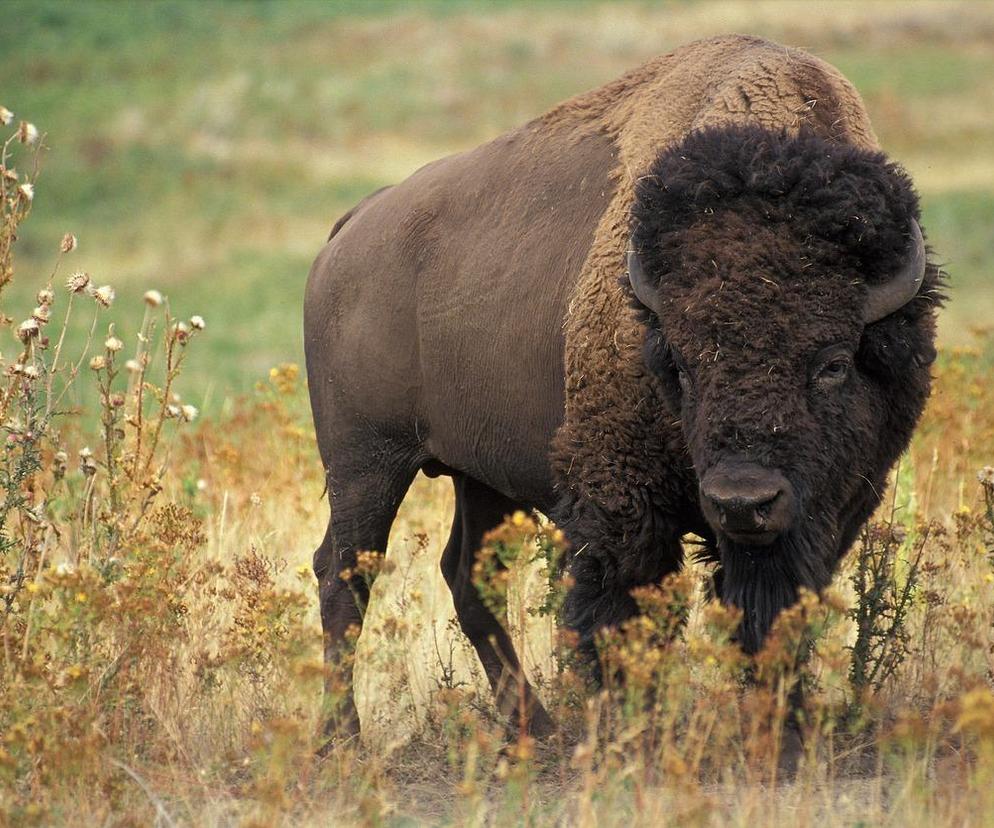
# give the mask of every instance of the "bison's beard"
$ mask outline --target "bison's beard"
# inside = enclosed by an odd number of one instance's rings
[[[742,610],[743,616],[737,636],[741,646],[749,655],[758,652],[780,612],[796,603],[802,586],[818,593],[829,585],[832,575],[831,561],[835,560],[835,550],[828,533],[809,532],[789,532],[770,547],[760,549],[735,543],[726,538],[719,538],[718,547],[722,568],[721,596],[724,601]]]

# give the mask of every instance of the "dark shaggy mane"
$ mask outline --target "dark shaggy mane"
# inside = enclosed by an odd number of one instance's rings
[[[906,253],[908,220],[921,218],[918,196],[907,172],[880,152],[869,151],[853,145],[831,141],[805,130],[796,135],[751,126],[711,127],[691,133],[681,143],[663,151],[645,174],[637,181],[631,215],[631,246],[638,251],[648,272],[662,279],[679,269],[686,230],[707,223],[720,223],[728,210],[760,226],[778,226],[812,250],[835,249],[868,285],[887,281]],[[941,304],[943,275],[936,265],[930,265],[920,295],[901,312],[909,322]]]
[[[680,276],[688,229],[720,224],[730,214],[759,226],[776,228],[796,240],[815,260],[825,257],[851,271],[867,284],[878,284],[891,278],[907,252],[909,220],[921,220],[918,196],[907,171],[881,153],[830,140],[803,129],[797,136],[753,126],[710,127],[691,133],[681,143],[663,151],[636,185],[630,220],[630,247],[639,252],[644,269],[661,282]],[[930,364],[934,359],[934,316],[945,300],[946,274],[930,260],[918,295],[899,310],[866,328],[859,352],[863,365],[883,380],[898,381],[909,363]],[[646,363],[659,362],[663,343],[654,314],[633,297],[626,273],[620,281],[647,330]]]

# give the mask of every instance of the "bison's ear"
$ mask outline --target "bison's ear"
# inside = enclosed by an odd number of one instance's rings
[[[627,255],[628,278],[632,291],[639,302],[659,316],[659,305],[658,286],[653,284],[644,269],[637,251],[630,250]]]
[[[867,328],[861,340],[857,358],[864,371],[885,383],[908,383],[909,372],[926,371],[937,357],[933,342],[934,333],[929,326],[923,326],[898,317],[889,321]]]

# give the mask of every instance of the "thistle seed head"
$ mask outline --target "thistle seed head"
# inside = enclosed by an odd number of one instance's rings
[[[18,327],[17,332],[17,336],[23,343],[27,343],[32,338],[38,336],[40,328],[38,321],[34,318],[29,318],[21,323]]]
[[[105,285],[92,290],[92,295],[96,302],[105,308],[109,308],[115,299],[115,290],[109,285]]]
[[[18,140],[23,144],[33,144],[38,141],[39,133],[37,127],[32,123],[25,121],[21,121],[18,130]]]
[[[70,276],[66,282],[66,288],[71,293],[79,293],[84,291],[90,283],[90,278],[89,274],[83,271],[77,271]]]

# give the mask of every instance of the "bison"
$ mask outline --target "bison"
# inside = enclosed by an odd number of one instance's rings
[[[743,611],[739,640],[747,652],[757,651],[778,613],[796,601],[801,588],[821,591],[881,497],[889,470],[907,444],[928,395],[941,274],[928,260],[915,191],[907,175],[881,153],[859,94],[836,69],[809,54],[752,37],[728,36],[696,42],[652,61],[473,150],[429,164],[401,183],[374,193],[339,220],[311,269],[305,300],[305,347],[312,410],[331,503],[328,530],[314,557],[327,659],[339,658],[350,626],[361,625],[367,582],[352,573],[360,550],[385,550],[390,524],[416,472],[451,476],[456,494],[455,520],[440,562],[463,630],[475,647],[504,714],[525,698],[533,732],[547,731],[552,723],[523,677],[508,635],[481,600],[470,578],[482,536],[516,509],[536,509],[552,517],[570,541],[573,585],[564,608],[565,623],[577,631],[581,652],[595,658],[595,634],[638,613],[630,592],[681,567],[688,532],[703,538],[719,597]],[[354,732],[359,722],[350,697],[336,724]]]

